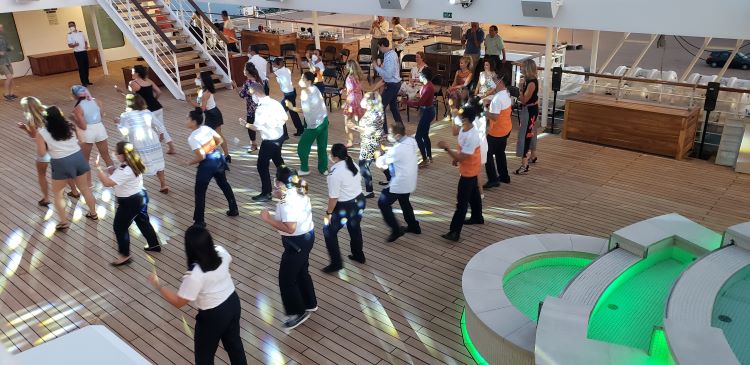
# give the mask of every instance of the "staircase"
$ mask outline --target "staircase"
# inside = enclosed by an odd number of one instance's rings
[[[107,13],[150,67],[176,99],[183,100],[198,92],[195,80],[203,70],[211,72],[216,88],[232,88],[231,77],[227,70],[229,55],[226,49],[226,39],[210,22],[193,1],[135,0],[96,0]],[[199,12],[202,17],[204,39],[196,39],[189,29],[189,15],[186,19],[184,14],[192,14],[193,10]],[[212,44],[208,48],[203,44]]]

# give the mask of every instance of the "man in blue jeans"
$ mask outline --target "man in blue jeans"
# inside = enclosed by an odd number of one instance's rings
[[[384,84],[384,88],[381,96],[384,109],[390,107],[395,123],[402,123],[397,100],[398,93],[401,87],[402,80],[400,74],[400,62],[397,53],[390,46],[389,39],[385,38],[378,41],[379,51],[384,54],[383,60],[378,59],[374,68],[381,77]],[[385,133],[388,134],[388,124],[387,121],[383,124]]]

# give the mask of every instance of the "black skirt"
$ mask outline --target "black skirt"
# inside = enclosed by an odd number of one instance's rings
[[[212,128],[212,129],[216,129],[222,125],[223,125],[223,118],[221,113],[217,106],[213,108],[204,111],[204,124]]]

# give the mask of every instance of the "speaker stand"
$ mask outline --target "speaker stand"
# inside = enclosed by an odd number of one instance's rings
[[[555,123],[556,105],[557,95],[558,91],[555,90],[553,96],[553,105],[551,117],[551,122],[549,130],[545,132],[547,132],[553,134],[555,134]]]
[[[705,141],[710,114],[711,112],[706,110],[705,114],[706,114],[701,135],[701,137],[699,149],[696,157],[700,159],[708,160],[706,159],[708,158],[704,158],[703,153]]]

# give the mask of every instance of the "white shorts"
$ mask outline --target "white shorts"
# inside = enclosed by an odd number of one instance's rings
[[[84,132],[83,137],[83,143],[96,143],[107,140],[108,136],[105,128],[102,122],[94,124],[87,125],[87,129],[82,132]]]

